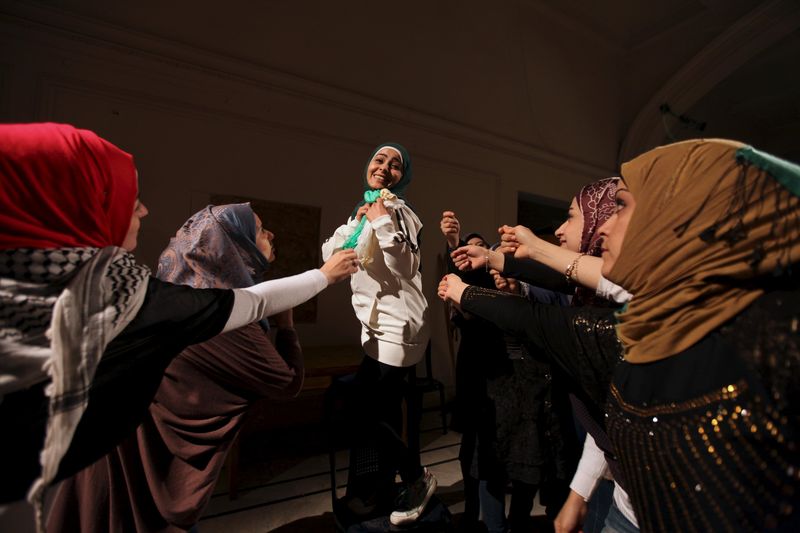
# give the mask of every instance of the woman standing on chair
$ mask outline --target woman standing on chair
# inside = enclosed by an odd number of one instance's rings
[[[436,487],[436,478],[421,466],[418,455],[410,452],[401,437],[401,405],[405,381],[410,369],[422,359],[429,337],[426,300],[422,292],[419,240],[422,223],[404,199],[404,193],[412,178],[411,159],[405,148],[395,143],[384,143],[372,151],[361,179],[365,194],[345,224],[339,227],[322,247],[323,259],[342,249],[355,249],[360,261],[359,271],[351,277],[352,303],[356,314],[362,325],[361,340],[365,355],[355,378],[356,400],[354,407],[358,428],[354,437],[361,445],[375,437],[377,449],[386,454],[390,470],[382,479],[360,484],[353,474],[354,460],[351,452],[351,474],[347,493],[361,510],[380,509],[385,503],[383,487],[393,482],[395,469],[399,471],[405,487],[404,496],[390,517],[392,524],[400,525],[412,522],[419,518]]]

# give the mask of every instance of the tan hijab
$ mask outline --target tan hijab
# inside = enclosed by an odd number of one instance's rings
[[[625,310],[619,314],[618,334],[626,349],[626,360],[632,363],[645,363],[669,357],[686,349],[742,311],[764,292],[758,276],[779,272],[800,259],[800,213],[798,197],[800,190],[800,167],[733,141],[719,140],[693,140],[656,148],[622,165],[622,176],[636,203],[618,259],[608,277],[635,295]]]

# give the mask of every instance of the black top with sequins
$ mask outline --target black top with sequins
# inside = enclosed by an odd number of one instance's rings
[[[619,459],[641,531],[800,531],[800,456],[796,445],[800,388],[800,337],[798,331],[800,300],[796,291],[768,293],[733,320],[684,352],[649,364],[621,363],[615,372],[607,409],[606,427]]]
[[[566,375],[570,393],[576,397],[581,407],[576,413],[585,429],[594,437],[600,449],[604,451],[615,478],[624,485],[611,448],[611,444],[603,428],[604,422],[602,408],[605,403],[613,370],[621,360],[621,349],[614,327],[615,321],[612,308],[574,307],[564,307],[531,302],[521,297],[473,286],[469,286],[462,294],[461,305],[463,310],[481,317],[495,324],[507,333],[523,340],[531,354],[554,362]]]

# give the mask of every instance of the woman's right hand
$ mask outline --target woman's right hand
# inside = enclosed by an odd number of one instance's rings
[[[458,246],[460,235],[460,224],[453,211],[444,211],[442,214],[442,218],[440,222],[440,228],[447,241],[448,247],[452,249]]]
[[[362,217],[366,215],[366,213],[369,209],[371,204],[366,203],[357,209],[356,216],[355,215],[356,220],[360,222]]]
[[[536,259],[534,252],[539,244],[544,241],[533,233],[529,228],[519,225],[512,227],[505,225],[499,228],[502,243],[498,251],[505,253],[514,253],[515,258],[527,258]]]
[[[358,271],[359,262],[355,251],[351,249],[339,251],[334,254],[320,267],[320,271],[327,277],[329,285],[342,281]]]
[[[583,525],[587,512],[587,505],[583,498],[573,490],[570,490],[569,496],[563,505],[554,522],[555,533],[571,533],[583,531]]]
[[[463,292],[469,286],[454,274],[448,274],[442,278],[438,287],[437,293],[440,298],[445,301],[460,305]]]
[[[467,245],[456,249],[450,254],[456,267],[462,271],[469,271],[485,267],[489,251],[485,248],[474,245]]]

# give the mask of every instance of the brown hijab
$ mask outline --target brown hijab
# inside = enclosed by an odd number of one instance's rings
[[[626,360],[633,363],[645,363],[665,358],[683,351],[738,314],[763,293],[763,276],[783,273],[800,259],[800,167],[733,141],[721,140],[692,140],[656,148],[622,165],[622,178],[634,197],[636,206],[630,220],[619,257],[608,277],[635,295],[627,307],[619,315],[618,334],[626,349]]]

